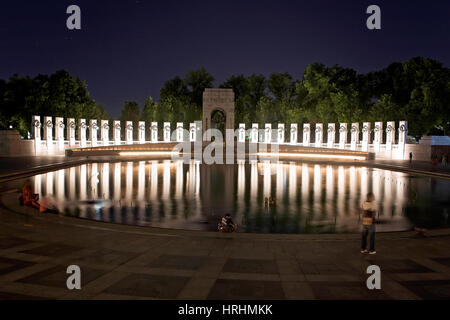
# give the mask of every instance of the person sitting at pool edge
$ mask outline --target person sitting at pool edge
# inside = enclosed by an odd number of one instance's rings
[[[39,199],[39,195],[38,194],[34,194],[32,188],[31,183],[28,179],[22,189],[22,194],[20,198],[20,203],[23,205],[37,209],[41,208],[39,202],[38,204]]]
[[[223,232],[227,232],[230,233],[235,231],[237,226],[234,223],[230,214],[226,214],[222,219],[219,225],[219,231]]]

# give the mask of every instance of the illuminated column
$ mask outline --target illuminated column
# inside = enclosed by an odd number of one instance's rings
[[[320,124],[316,124],[315,135],[315,147],[320,148],[322,147],[323,139],[323,124],[319,123]]]
[[[408,122],[406,121],[400,121],[399,124],[399,134],[398,145],[399,158],[402,159],[404,158],[405,147],[407,138],[408,130]]]
[[[259,125],[257,123],[253,123],[252,125],[251,140],[252,143],[258,143],[258,139],[259,133],[258,134]]]
[[[164,142],[170,142],[171,140],[171,126],[170,122],[164,122],[164,134],[163,132],[164,138]]]
[[[298,141],[298,124],[291,124],[290,139],[290,143],[292,144],[296,144]]]
[[[330,148],[334,148],[335,141],[336,125],[333,123],[329,124],[328,123],[327,138],[327,147]]]
[[[101,120],[101,138],[104,146],[108,146],[109,144],[109,121],[107,120]]]
[[[309,147],[310,143],[310,124],[304,124],[303,127],[303,146],[308,147]]]
[[[40,116],[32,116],[32,120],[33,136],[35,143],[35,151],[36,155],[40,153],[41,141],[41,127]]]
[[[114,139],[114,144],[116,145],[120,145],[121,143],[121,125],[119,120],[115,120],[114,123],[114,131],[113,135]]]
[[[363,132],[362,151],[363,151],[367,152],[369,149],[370,140],[371,136],[371,123],[367,122],[364,122],[363,125],[362,132]]]
[[[96,147],[97,145],[98,129],[97,120],[90,120],[90,126],[89,124],[90,130],[90,137],[91,145],[92,147]]]
[[[86,139],[86,127],[87,129],[86,120],[84,119],[79,119],[78,127],[79,133],[80,146],[81,148],[85,148],[87,144]]]
[[[138,126],[138,139],[140,144],[145,144],[146,139],[145,138],[145,122],[143,121],[139,121]]]
[[[278,124],[278,143],[282,144],[283,143],[285,142],[285,124]]]
[[[359,123],[352,123],[351,132],[351,150],[355,150],[357,149],[357,145],[359,142]]]
[[[389,121],[391,122],[387,122],[386,133],[386,151],[392,151],[392,146],[394,142],[395,144],[395,122],[393,121]]]
[[[245,142],[245,125],[244,123],[240,123],[239,126],[239,135],[238,142],[243,143]]]
[[[383,123],[381,122],[375,122],[374,133],[374,140],[373,142],[375,151],[378,152],[380,151],[381,145],[383,142]]]
[[[196,140],[196,133],[197,135],[196,124],[194,123],[190,123],[189,129],[190,141],[191,142],[195,142]]]
[[[177,125],[177,142],[183,142],[184,139],[183,124],[182,122],[178,122]]]
[[[131,121],[126,121],[126,144],[133,144],[133,122]]]
[[[58,148],[60,151],[64,150],[64,130],[65,126],[64,123],[64,119],[60,117],[56,117],[58,118],[55,118],[55,139],[57,140]]]
[[[264,142],[267,143],[271,143],[272,141],[272,125],[270,124],[265,124],[265,135]]]
[[[53,126],[52,117],[47,117],[44,117],[44,137],[46,141],[47,147],[47,151],[50,153],[52,153],[53,149]]]
[[[75,146],[75,140],[76,142],[75,136],[75,132],[76,126],[75,119],[71,118],[68,118],[67,121],[67,138],[69,142],[69,146],[71,147]]]
[[[348,126],[348,124],[346,123],[342,123],[340,124],[339,137],[339,149],[345,149],[345,146],[347,142]]]
[[[150,126],[151,132],[151,142],[153,143],[157,143],[158,141],[158,123],[156,122],[151,122],[151,128]]]

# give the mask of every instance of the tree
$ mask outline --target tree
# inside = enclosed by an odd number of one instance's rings
[[[193,103],[201,109],[203,97],[203,93],[206,88],[212,88],[213,86],[214,77],[210,73],[209,74],[203,66],[199,69],[190,71],[185,75],[184,82],[186,86],[190,89],[191,102]]]

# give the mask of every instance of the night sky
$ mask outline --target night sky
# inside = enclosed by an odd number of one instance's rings
[[[15,73],[32,76],[39,73],[50,74],[60,69],[65,69],[74,75],[86,80],[92,97],[104,105],[112,118],[119,116],[124,100],[136,100],[142,105],[148,95],[159,98],[159,91],[165,81],[178,75],[182,76],[188,71],[203,66],[216,78],[215,85],[220,85],[229,75],[238,74],[288,72],[300,80],[306,65],[315,62],[354,68],[360,73],[380,69],[395,61],[404,61],[417,55],[440,60],[448,67],[450,63],[450,0],[411,1],[397,0],[384,1],[286,0],[267,1],[263,0],[187,0],[83,1],[77,0],[31,1],[0,1],[0,78],[6,79]],[[80,5],[82,13],[82,31],[69,31],[66,27],[66,8],[72,4]],[[382,13],[382,30],[369,31],[366,27],[366,8],[372,4],[380,5]]]

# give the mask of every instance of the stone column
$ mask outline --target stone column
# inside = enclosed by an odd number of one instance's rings
[[[33,137],[35,144],[35,152],[37,156],[40,152],[41,148],[41,127],[40,116],[35,116],[37,115],[33,116],[32,117],[32,123]]]
[[[352,123],[351,132],[351,150],[355,150],[357,149],[357,145],[359,142],[359,123]]]
[[[251,142],[254,143],[258,143],[259,134],[258,129],[259,131],[259,125],[257,123],[253,123],[252,125]]]
[[[383,123],[381,122],[375,122],[374,133],[374,142],[373,140],[374,148],[375,152],[380,152],[381,148],[381,144],[383,143]]]
[[[171,140],[171,123],[169,122],[164,122],[164,130],[163,134],[164,138],[164,142],[170,142]]]
[[[395,142],[395,122],[393,121],[389,121],[391,122],[387,122],[386,133],[386,151],[392,151],[392,146]]]
[[[400,121],[399,124],[399,137],[398,141],[399,157],[402,159],[404,159],[405,147],[407,139],[408,131],[408,122],[406,121]]]
[[[126,144],[131,145],[129,144],[133,144],[133,122],[131,121],[126,121]]]
[[[245,143],[245,125],[244,123],[240,123],[239,126],[239,133],[238,142],[243,143]]]
[[[304,124],[303,127],[303,146],[308,147],[310,146],[310,124]]]
[[[332,124],[328,124],[327,135],[327,147],[330,148],[334,148],[336,132],[336,127],[335,123],[330,123]]]
[[[46,141],[48,151],[53,148],[53,124],[52,117],[47,116],[45,117],[44,118],[44,137]]]
[[[291,124],[290,137],[290,143],[292,144],[296,144],[298,141],[298,124]]]
[[[347,143],[348,128],[348,124],[346,123],[340,123],[339,136],[339,149],[345,149],[345,146]]]
[[[153,143],[157,143],[158,141],[158,123],[156,122],[151,122],[151,142]]]
[[[72,147],[74,147],[76,143],[75,133],[76,127],[76,123],[74,118],[68,118],[67,121],[67,137],[69,142],[69,146]]]
[[[90,120],[90,126],[89,124],[90,130],[90,138],[92,148],[97,146],[98,130],[97,120]]]
[[[183,124],[182,122],[178,122],[177,125],[177,142],[182,142],[184,141],[184,137]]]
[[[364,122],[363,125],[362,132],[363,132],[362,151],[368,152],[369,148],[370,141],[371,135],[371,123],[369,122]]]
[[[80,145],[81,148],[85,148],[87,146],[86,127],[87,129],[86,120],[84,119],[79,119],[78,126],[79,137]]]
[[[319,123],[317,125],[316,123],[315,136],[315,146],[316,148],[320,148],[322,147],[323,139],[323,124]]]
[[[196,124],[194,123],[190,123],[189,128],[189,137],[190,135],[189,141],[191,142],[195,142],[196,140],[196,133],[197,135]]]
[[[264,142],[268,144],[270,144],[272,141],[272,125],[270,124],[265,124],[265,135]]]
[[[116,145],[120,145],[121,143],[121,124],[119,120],[114,120],[114,133],[113,131],[114,143]]]
[[[109,145],[109,121],[107,120],[101,120],[101,139],[104,147]]]
[[[278,143],[283,144],[285,141],[285,124],[278,124]]]
[[[143,121],[139,121],[138,126],[138,140],[140,144],[145,144],[146,140],[145,133],[146,129],[145,126],[145,122]]]
[[[59,151],[63,151],[64,149],[64,128],[65,130],[64,118],[60,117],[56,117],[55,120],[55,139],[57,140],[58,148]]]

